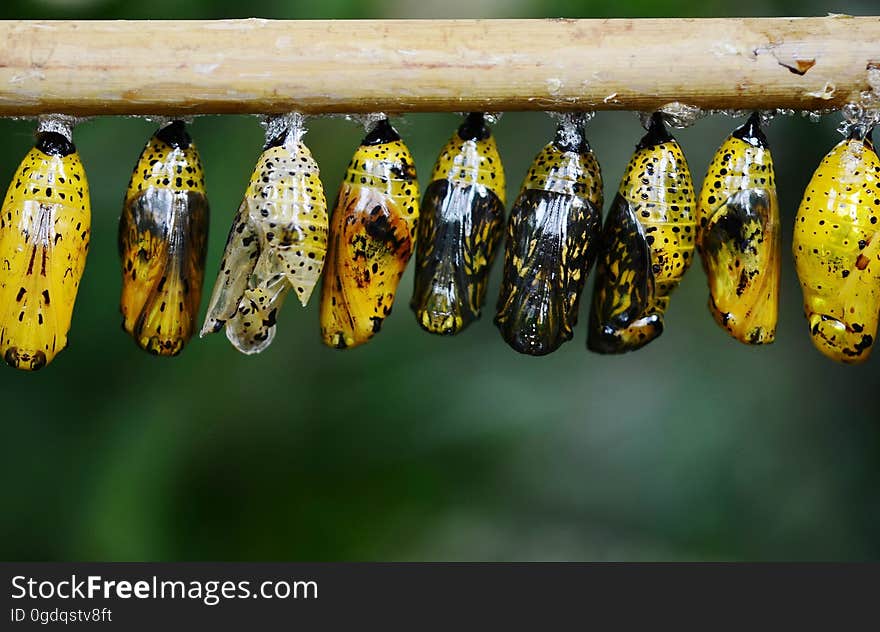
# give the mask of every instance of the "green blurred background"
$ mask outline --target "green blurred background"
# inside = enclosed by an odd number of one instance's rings
[[[816,352],[809,341],[789,251],[793,218],[802,190],[822,155],[838,140],[835,114],[816,125],[799,116],[777,119],[769,130],[780,185],[785,259],[778,342],[752,350],[731,340],[708,316],[704,273],[695,265],[673,298],[664,336],[636,354],[605,358],[585,351],[586,306],[574,340],[544,359],[519,356],[503,343],[488,315],[455,339],[433,337],[420,331],[407,305],[413,280],[410,269],[403,279],[397,307],[373,343],[347,353],[324,348],[319,341],[317,299],[303,310],[291,299],[283,311],[274,345],[257,357],[240,356],[221,334],[192,342],[179,359],[158,359],[141,352],[120,329],[116,225],[129,173],[154,124],[131,118],[97,118],[77,127],[75,138],[92,184],[93,241],[67,348],[47,370],[33,375],[2,369],[0,443],[0,559],[192,560],[197,559],[354,560],[540,559],[659,560],[880,559],[880,428],[878,418],[879,357],[860,367],[837,366]],[[282,0],[156,0],[134,3],[123,0],[7,0],[0,9],[2,18],[297,18],[820,15],[827,11],[871,14],[873,2],[826,3],[797,1],[621,0],[615,3],[521,0],[513,2],[325,0],[319,3]],[[203,154],[213,215],[205,292],[210,293],[226,234],[263,140],[254,116],[199,117],[190,129]],[[513,198],[528,164],[554,130],[552,119],[540,113],[507,113],[495,129],[509,176],[508,197]],[[632,113],[600,113],[588,129],[611,198],[641,129]],[[330,201],[363,129],[339,118],[311,120],[307,140],[319,163]],[[437,152],[459,122],[451,113],[398,118],[397,126],[414,152],[424,185]],[[738,121],[719,115],[678,133],[698,183],[712,153]],[[0,120],[0,178],[5,184],[32,141],[32,122]],[[501,270],[496,264],[489,293],[493,304]],[[687,60],[669,60],[687,74]]]

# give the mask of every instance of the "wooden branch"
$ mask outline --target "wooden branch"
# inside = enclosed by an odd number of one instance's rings
[[[653,110],[673,100],[705,108],[771,108],[820,109],[840,107],[870,87],[869,78],[880,84],[880,17],[820,17],[816,18],[551,20],[276,21],[268,20],[184,21],[0,22],[0,115],[28,115],[57,112],[80,115],[125,114],[269,113],[297,110],[312,113],[337,112],[486,111],[604,109]]]

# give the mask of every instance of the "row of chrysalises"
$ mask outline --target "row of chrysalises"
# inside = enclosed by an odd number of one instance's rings
[[[631,158],[603,225],[602,173],[584,133],[585,116],[564,116],[553,139],[536,155],[505,223],[505,172],[486,115],[469,113],[439,155],[421,203],[412,155],[386,117],[375,119],[348,166],[332,215],[328,211],[318,166],[304,142],[301,116],[275,117],[229,234],[201,336],[222,330],[242,353],[259,353],[273,341],[279,309],[291,289],[304,306],[322,275],[320,321],[323,343],[339,349],[360,346],[378,333],[394,302],[400,279],[413,252],[417,260],[411,307],[421,328],[438,335],[456,335],[479,317],[486,298],[488,272],[506,233],[502,283],[494,319],[506,343],[523,354],[547,355],[572,338],[585,279],[596,263],[596,277],[586,347],[601,354],[639,349],[662,334],[669,298],[699,250],[709,283],[709,308],[716,321],[734,338],[746,344],[769,344],[775,337],[780,271],[779,213],[771,155],[758,112],[726,138],[712,160],[698,197],[683,153],[658,112],[653,115]],[[41,369],[64,348],[88,248],[90,219],[88,184],[77,151],[64,129],[39,129],[35,145],[14,174],[0,216],[0,351],[8,365],[25,370]],[[204,176],[197,149],[182,121],[171,121],[153,134],[140,156],[126,192],[118,231],[123,280],[121,302],[124,329],[149,353],[176,356],[195,332],[204,276],[209,214]],[[812,340],[818,349],[835,360],[854,364],[867,358],[876,334],[880,304],[880,239],[875,239],[880,211],[880,162],[870,140],[871,125],[852,125],[848,137],[828,152],[810,181],[797,214],[793,248]]]

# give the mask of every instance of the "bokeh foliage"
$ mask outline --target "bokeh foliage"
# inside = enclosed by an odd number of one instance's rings
[[[116,225],[129,172],[154,125],[134,118],[96,118],[76,129],[76,141],[89,174],[94,215],[92,245],[68,347],[47,370],[32,376],[3,369],[0,384],[4,410],[0,427],[0,558],[134,560],[223,559],[335,560],[352,559],[875,559],[880,557],[880,430],[877,413],[878,357],[861,367],[838,367],[817,354],[809,342],[790,256],[791,226],[801,192],[822,155],[837,141],[835,115],[816,125],[800,117],[778,119],[770,129],[783,215],[785,260],[778,342],[755,350],[732,342],[708,316],[704,272],[695,265],[673,297],[663,337],[636,354],[606,358],[585,352],[586,300],[574,341],[544,359],[521,357],[505,346],[487,315],[458,338],[436,338],[421,332],[407,306],[413,277],[406,273],[395,312],[373,343],[347,353],[326,349],[319,343],[316,300],[305,310],[288,301],[273,346],[259,357],[241,357],[221,335],[193,341],[180,358],[165,361],[142,353],[120,329]],[[829,8],[819,2],[674,0],[463,2],[325,0],[319,3],[278,0],[153,0],[147,4],[116,0],[7,0],[0,8],[2,18],[449,17],[690,16],[821,14]],[[263,140],[254,117],[199,117],[191,127],[206,166],[212,217],[206,293],[210,291],[228,228]],[[531,158],[552,135],[553,121],[539,113],[506,113],[496,129],[513,197]],[[630,113],[600,113],[588,133],[602,165],[609,201],[641,130]],[[307,140],[318,160],[331,202],[362,129],[339,118],[312,120]],[[425,114],[398,119],[398,127],[414,152],[424,186],[436,153],[458,123],[454,114]],[[737,122],[719,115],[678,133],[698,183],[712,153]],[[32,122],[1,120],[0,180],[5,184],[32,141]],[[832,8],[835,12],[870,13],[870,1]],[[495,266],[489,297],[496,296],[500,266]],[[688,60],[669,60],[686,73]]]

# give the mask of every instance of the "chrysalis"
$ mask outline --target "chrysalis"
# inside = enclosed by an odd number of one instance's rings
[[[495,141],[482,113],[471,113],[443,149],[434,167],[430,184],[425,192],[419,220],[414,294],[411,303],[418,322],[426,331],[438,334],[456,334],[479,317],[484,302],[489,271],[503,232],[505,187],[504,172]]]
[[[322,339],[327,346],[343,349],[363,344],[379,331],[385,318],[390,314],[398,284],[413,250],[416,234],[419,192],[413,157],[387,119],[380,119],[364,138],[351,161],[340,189],[333,214],[328,260],[322,285],[321,318]]]
[[[64,131],[38,131],[35,146],[25,157],[12,179],[3,204],[0,227],[0,349],[8,365],[24,370],[36,370],[45,366],[66,346],[76,295],[86,261],[90,234],[90,197],[85,172],[75,147]]]
[[[663,329],[663,316],[671,294],[691,263],[695,239],[694,194],[692,180],[685,158],[678,144],[666,129],[661,113],[654,113],[647,133],[641,140],[629,163],[603,228],[602,251],[598,258],[596,281],[590,318],[588,348],[599,353],[622,353],[640,348],[660,335]]]
[[[270,137],[258,161],[230,232],[201,335],[216,332],[225,326],[227,338],[242,353],[253,354],[264,350],[274,339],[277,314],[288,292],[293,289],[303,306],[307,303],[323,267],[327,245],[328,222],[326,202],[317,164],[302,139],[304,133],[300,117],[294,117],[276,136]],[[270,125],[270,136],[275,127]]]
[[[182,121],[175,121],[158,130],[150,139],[139,158],[128,186],[119,227],[119,249],[122,262],[122,292],[120,306],[123,317],[123,327],[141,348],[155,355],[173,356],[179,353],[195,331],[203,284],[209,220],[209,207],[205,192],[204,175],[198,152]]]
[[[780,243],[779,214],[773,164],[766,138],[762,131],[759,115],[756,111],[746,123],[731,134],[716,152],[703,183],[697,210],[697,246],[700,251],[710,290],[709,307],[716,321],[736,339],[747,344],[773,343],[777,319],[780,270]]]
[[[505,341],[518,352],[538,356],[550,353],[572,337],[577,318],[580,295],[594,259],[601,226],[602,182],[600,167],[585,137],[581,121],[576,123],[569,120],[558,126],[555,140],[548,144],[535,158],[514,203],[508,223],[503,277],[495,321]]]
[[[857,127],[825,156],[808,184],[797,214],[793,243],[793,250],[797,272],[803,290],[804,310],[809,323],[812,340],[817,349],[831,359],[845,363],[862,363],[868,358],[877,333],[880,304],[880,227],[880,161],[868,133],[864,138]]]

